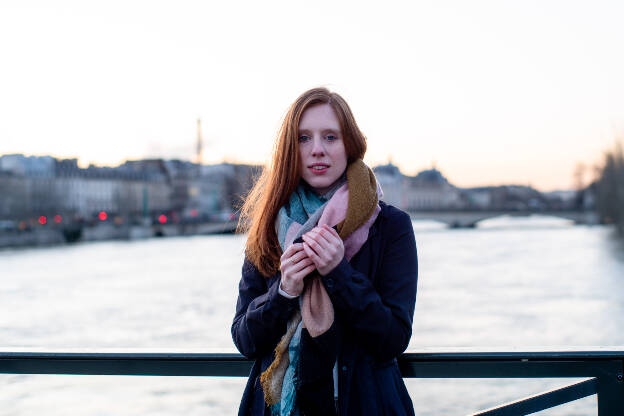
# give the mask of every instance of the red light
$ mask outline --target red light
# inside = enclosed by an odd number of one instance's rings
[[[158,217],[158,221],[162,224],[166,223],[167,221],[167,217],[163,214],[162,214]]]
[[[38,221],[41,225],[45,225],[47,222],[47,218],[44,216],[40,216],[38,220]]]
[[[58,214],[54,216],[54,222],[57,223],[57,224],[62,222],[62,216]]]
[[[196,209],[191,209],[190,214],[193,217],[197,217],[198,215],[198,210]]]
[[[102,211],[98,214],[98,218],[102,221],[108,220],[107,219],[107,213],[103,211]]]

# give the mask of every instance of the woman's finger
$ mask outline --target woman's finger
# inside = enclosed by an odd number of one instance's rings
[[[294,245],[294,244],[290,246],[285,249],[280,258],[281,261],[283,261],[288,258],[293,254],[296,252]]]
[[[283,262],[287,259],[294,255],[294,254],[302,250],[302,244],[300,243],[294,243],[289,246],[284,252],[280,258],[280,261]]]
[[[319,230],[315,230],[309,232],[305,235],[307,238],[312,240],[317,243],[319,248],[322,249],[326,249],[330,247],[331,247],[331,243],[322,235],[321,234]]]
[[[293,277],[299,278],[302,279],[304,278],[310,273],[316,269],[316,267],[312,262],[312,264],[303,269],[296,273],[295,274]]]
[[[321,235],[328,241],[330,245],[337,246],[341,244],[342,240],[338,235],[333,228],[330,227],[325,224],[320,228],[321,232]]]
[[[328,226],[327,224],[323,224],[323,228],[326,229],[333,238],[342,240],[339,235],[337,231],[332,227]]]
[[[295,264],[292,265],[292,272],[297,273],[297,272],[313,263],[313,261],[302,251],[305,257],[305,258]]]
[[[287,260],[288,263],[293,265],[296,264],[303,259],[307,257],[307,256],[303,250],[303,248],[301,248],[301,250],[297,252],[288,259]]]
[[[306,246],[306,243],[308,247],[309,247],[320,257],[323,252],[323,247],[318,243],[314,237],[306,234],[302,237],[304,241],[304,250]]]
[[[322,260],[321,259],[317,253],[311,248],[310,244],[304,242],[303,246],[304,250],[308,256],[314,263],[314,264],[318,266]]]
[[[327,232],[323,230],[324,229],[320,227],[316,227],[308,233],[308,235],[314,238],[322,247],[326,247],[330,245],[331,245],[331,243],[328,237]]]
[[[332,261],[342,250],[343,245],[342,240],[332,238],[331,242],[327,240],[323,237],[317,234],[316,236],[309,235],[310,239],[304,241],[307,241],[318,255],[323,261],[325,263],[331,263]],[[313,241],[319,245],[316,246],[311,242]],[[323,230],[325,234],[329,235],[327,231]]]

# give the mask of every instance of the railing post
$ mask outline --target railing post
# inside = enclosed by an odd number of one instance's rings
[[[598,416],[619,416],[624,415],[624,361],[615,362],[619,364],[614,366],[614,371],[604,375],[599,376],[597,380],[597,394]]]

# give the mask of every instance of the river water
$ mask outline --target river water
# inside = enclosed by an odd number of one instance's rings
[[[624,247],[606,227],[573,226],[566,220],[535,216],[527,218],[503,217],[486,221],[474,229],[449,230],[434,222],[414,222],[420,263],[418,291],[412,339],[408,351],[453,350],[462,347],[475,347],[489,350],[558,349],[624,346]],[[243,255],[244,235],[219,235],[123,242],[99,242],[60,247],[0,251],[0,348],[4,350],[106,351],[235,352],[230,333]],[[245,382],[244,378],[27,375],[0,375],[0,415],[18,416],[33,415],[235,415]],[[573,382],[579,379],[463,380],[405,380],[418,415],[463,415]],[[547,415],[585,415],[597,412],[595,396],[541,413]]]

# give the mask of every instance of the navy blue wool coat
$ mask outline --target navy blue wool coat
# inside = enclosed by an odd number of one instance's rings
[[[350,262],[345,259],[332,271],[321,278],[335,308],[335,323],[329,332],[338,333],[338,407],[340,415],[414,415],[413,406],[398,368],[396,357],[406,349],[410,340],[417,287],[417,257],[415,240],[411,220],[407,214],[390,205],[380,202],[380,214],[369,230],[369,238]],[[235,317],[231,329],[234,343],[243,355],[255,360],[240,404],[239,415],[268,415],[259,376],[271,363],[274,357],[273,351],[286,329],[286,324],[298,306],[298,299],[289,299],[279,294],[280,272],[269,278],[263,277],[252,263],[244,260]],[[333,392],[330,378],[324,381]],[[322,344],[323,333],[318,341]]]

